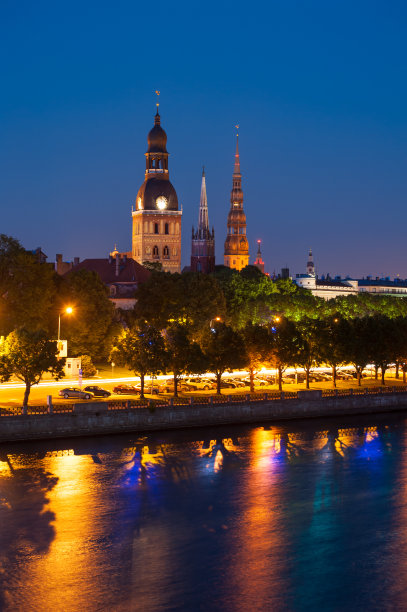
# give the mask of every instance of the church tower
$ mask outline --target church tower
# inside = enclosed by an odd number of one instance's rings
[[[214,271],[215,263],[215,239],[214,228],[210,232],[209,225],[205,172],[203,168],[202,176],[198,226],[196,231],[192,228],[191,264],[191,270],[195,272],[209,273]]]
[[[150,131],[147,138],[148,144],[148,149],[145,155],[146,159],[145,179],[138,192],[134,208],[132,212],[133,225],[132,230],[132,257],[141,264],[145,262],[154,262],[161,263],[163,270],[171,272],[181,272],[181,221],[182,211],[179,210],[177,194],[169,179],[167,143],[167,136],[161,125],[161,121],[157,101],[157,109],[154,121],[154,126]]]
[[[237,133],[235,160],[233,176],[233,187],[231,193],[231,207],[228,215],[227,226],[227,236],[224,248],[224,265],[239,271],[249,264],[249,248],[248,241],[246,237],[246,217],[243,208],[243,194],[241,186],[241,180],[240,163],[238,143],[238,135]]]
[[[258,245],[258,249],[257,253],[256,258],[253,265],[256,266],[264,275],[264,267],[265,265],[263,259],[262,261],[261,244],[261,240],[257,240]]]
[[[307,274],[311,276],[315,277],[315,268],[313,258],[312,250],[310,248],[308,258],[306,269],[307,269]]]

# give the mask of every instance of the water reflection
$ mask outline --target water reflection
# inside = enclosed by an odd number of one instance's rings
[[[407,514],[407,428],[402,418],[370,419],[289,424],[277,427],[222,428],[140,436],[61,441],[2,447],[0,458],[0,520],[1,608],[13,610],[169,610],[235,610],[260,609],[283,610],[389,609],[379,586],[385,579],[395,602],[403,601],[407,566],[403,559],[407,539],[405,525]],[[398,562],[397,580],[393,571]]]

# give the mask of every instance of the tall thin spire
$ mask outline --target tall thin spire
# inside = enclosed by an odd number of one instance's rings
[[[201,238],[206,237],[206,233],[209,233],[209,226],[208,207],[207,202],[206,183],[205,170],[203,166],[201,188],[200,201],[199,212],[198,229],[198,233]]]
[[[209,226],[208,208],[207,199],[206,184],[205,169],[203,166],[202,173],[201,188],[198,225],[196,230],[192,227],[191,262],[191,270],[195,272],[208,273],[213,272],[215,265],[215,237],[214,230],[210,231]]]
[[[236,141],[235,163],[234,166],[234,175],[240,175],[240,166],[239,147],[239,135],[238,131],[239,129],[239,125],[236,125],[237,132]]]
[[[155,122],[154,120],[155,125],[160,125],[159,105],[159,100],[160,92],[159,90],[155,90],[155,94],[157,95],[156,108],[157,108],[155,118]]]

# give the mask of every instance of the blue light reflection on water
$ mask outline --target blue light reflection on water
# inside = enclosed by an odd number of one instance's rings
[[[55,610],[58,588],[64,593],[64,610],[258,610],[404,610],[407,593],[407,463],[406,424],[401,417],[341,421],[317,421],[274,427],[223,428],[117,438],[43,443],[1,448],[0,461],[0,567],[13,567],[13,576],[2,573],[0,604],[5,609]],[[30,522],[48,514],[53,523],[31,543],[25,535]],[[71,508],[86,520],[81,524],[69,521]],[[67,457],[60,456],[62,447],[70,450]],[[35,506],[28,506],[25,499],[35,499]]]

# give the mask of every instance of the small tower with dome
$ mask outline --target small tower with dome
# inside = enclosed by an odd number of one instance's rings
[[[145,179],[137,194],[135,205],[132,212],[132,258],[141,264],[145,262],[154,262],[161,263],[163,270],[171,272],[181,272],[181,221],[182,213],[179,209],[177,194],[169,179],[167,143],[167,134],[161,126],[158,101],[154,124],[147,137],[148,149],[145,154],[146,162]]]

